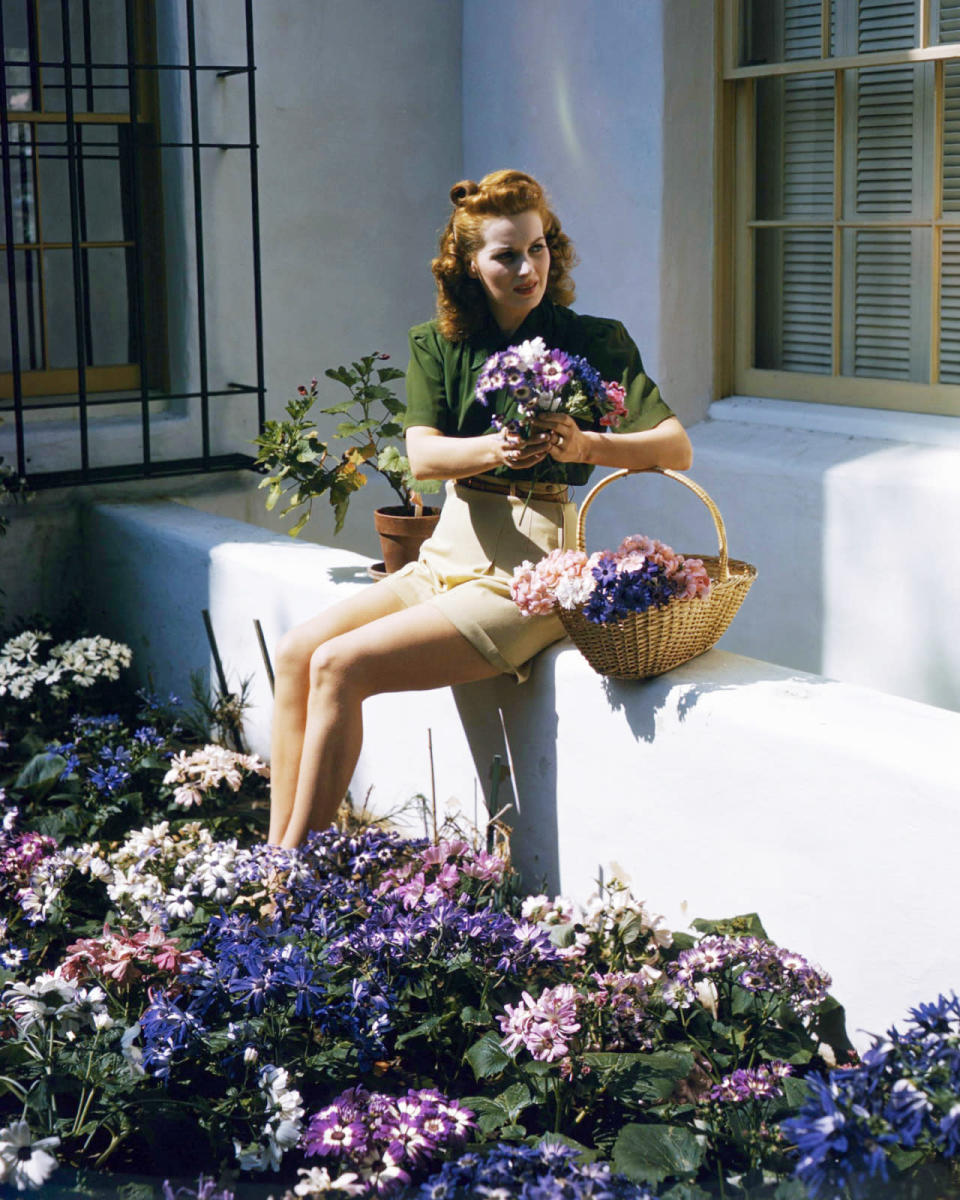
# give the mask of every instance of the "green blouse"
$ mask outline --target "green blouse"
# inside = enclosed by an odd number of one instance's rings
[[[463,342],[452,342],[441,335],[434,320],[415,326],[410,331],[410,361],[406,377],[407,409],[403,427],[426,426],[452,437],[480,436],[492,431],[491,412],[509,413],[512,401],[502,392],[489,409],[477,401],[473,390],[485,360],[493,353],[540,335],[548,348],[585,357],[605,380],[615,380],[625,386],[627,413],[616,432],[630,432],[652,428],[674,414],[661,397],[658,387],[644,372],[638,349],[620,321],[581,315],[545,299],[512,335],[504,335],[492,321],[480,333]],[[531,478],[561,480],[573,485],[585,484],[594,467],[579,463],[556,464],[549,459],[538,467],[517,471],[502,467],[493,472],[514,479]]]

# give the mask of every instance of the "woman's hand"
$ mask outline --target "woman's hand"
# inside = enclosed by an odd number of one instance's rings
[[[537,415],[533,423],[534,433],[540,433],[547,438],[549,455],[557,462],[589,462],[589,449],[588,440],[576,422],[570,415],[563,413],[544,412]]]
[[[550,451],[552,443],[550,432],[543,430],[534,430],[528,440],[504,428],[499,435],[499,447],[502,465],[515,470],[527,469],[540,463]]]

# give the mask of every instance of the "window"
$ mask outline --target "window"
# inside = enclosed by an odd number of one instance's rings
[[[225,452],[222,419],[211,434],[211,407],[232,397],[256,395],[258,424],[262,426],[264,397],[259,283],[259,243],[252,40],[252,0],[231,0],[218,8],[221,36],[246,51],[245,60],[225,64],[215,57],[217,20],[206,20],[198,36],[193,0],[159,6],[151,0],[3,0],[0,27],[2,109],[0,113],[0,416],[13,413],[17,467],[35,486],[236,467],[253,461],[248,453]],[[212,174],[229,180],[231,202],[240,216],[245,192],[248,204],[249,302],[231,272],[231,323],[246,326],[242,338],[254,352],[241,363],[223,366],[223,383],[211,379],[208,320],[215,254],[204,228],[204,184]],[[52,464],[29,450],[53,418],[76,432],[71,452]],[[239,149],[250,159],[246,184],[224,164],[224,155]],[[247,248],[240,244],[232,256],[243,261]],[[254,429],[238,441],[247,451]],[[230,124],[230,138],[215,126]]]
[[[727,217],[733,242],[730,386],[739,393],[960,415],[960,0],[730,0],[725,11],[724,101],[731,154],[732,207]]]

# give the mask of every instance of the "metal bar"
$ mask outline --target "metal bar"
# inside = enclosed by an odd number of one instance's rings
[[[92,33],[90,15],[90,0],[83,0],[82,14],[84,56],[86,81],[85,88],[87,95],[87,109],[92,112],[95,107],[93,80],[93,69],[91,65],[92,55]]]
[[[203,608],[202,614],[211,651],[213,657],[219,685],[219,695],[222,700],[233,698],[229,689],[217,644],[209,611]],[[246,753],[240,723],[237,719],[227,717],[226,726],[232,735],[236,750],[241,753]]]
[[[248,97],[250,153],[252,242],[254,285],[255,352],[258,394],[258,432],[263,433],[265,421],[265,382],[261,280],[260,227],[258,171],[258,152],[256,130],[256,105],[253,18],[253,0],[246,0],[246,40],[248,73]]]
[[[206,330],[201,171],[199,144],[199,116],[196,62],[196,49],[194,7],[194,0],[186,0],[188,45],[190,110],[193,145],[192,152],[196,271],[200,385],[202,454],[205,459],[210,452],[209,408],[207,364],[207,337]]]
[[[245,65],[215,64],[198,65],[194,68],[200,72],[215,72],[225,74],[242,74],[251,68]],[[189,64],[177,63],[152,63],[142,62],[136,64],[136,70],[151,71],[162,71],[173,70],[188,71],[192,69]],[[33,64],[38,68],[58,68],[63,65],[61,61],[36,59]],[[88,65],[95,70],[116,70],[120,64],[113,62],[93,62]],[[5,66],[24,66],[23,61],[15,59],[3,60]],[[123,87],[126,85],[97,85],[101,86]],[[80,83],[73,87],[83,87]]]
[[[72,242],[63,242],[45,241],[41,239],[33,243],[14,243],[13,249],[20,251],[30,251],[35,252],[40,250],[59,249],[72,249]],[[80,239],[79,244],[80,249],[99,249],[116,248],[127,249],[134,248],[134,243],[121,241],[114,242],[106,241],[89,241]],[[5,245],[0,244],[0,249],[5,249]]]
[[[128,481],[145,478],[143,464],[138,462],[99,468],[91,468],[84,472],[80,470],[41,472],[24,476],[33,491],[69,486]],[[181,459],[152,463],[151,479],[168,478],[252,469],[255,460],[239,454],[230,454],[222,456],[212,456],[205,462],[199,458]]]
[[[40,66],[41,50],[39,32],[39,22],[35,0],[28,5],[27,14],[31,86],[32,106],[41,110],[43,106],[42,85],[42,76]]]
[[[80,431],[81,469],[85,472],[89,467],[89,436],[86,401],[86,365],[84,349],[85,305],[82,290],[82,268],[79,234],[78,182],[76,132],[73,117],[72,62],[71,56],[69,0],[61,0],[61,14],[64,55],[63,63],[65,90],[66,123],[70,201],[71,239],[73,253],[74,291],[74,302],[76,333],[79,419]]]
[[[29,401],[29,409],[73,408],[77,407],[77,399],[72,396],[67,398],[45,397]],[[138,403],[140,398],[138,394],[127,394],[120,396],[99,397],[95,395],[89,395],[87,399],[88,407]],[[158,393],[148,396],[149,403],[157,403],[172,400],[201,398],[199,391],[185,393]],[[253,387],[246,387],[242,389],[230,390],[212,390],[207,393],[211,398],[250,395],[256,394],[257,389]],[[0,412],[13,411],[13,404],[0,404]]]
[[[36,370],[42,359],[43,345],[37,329],[32,306],[29,302],[34,286],[34,259],[39,257],[34,243],[25,243],[21,246],[15,245],[13,250],[24,249],[24,289],[27,299],[26,314],[28,355],[29,370]],[[24,233],[28,230],[31,217],[29,195],[36,197],[36,159],[34,154],[23,153],[23,143],[18,140],[21,151],[19,155],[21,199],[21,220]],[[39,240],[39,224],[36,216],[36,234]],[[11,205],[13,200],[12,193],[8,193]],[[31,148],[35,150],[35,141]],[[38,282],[40,272],[38,264]]]
[[[125,0],[126,32],[129,97],[128,104],[131,118],[130,165],[131,196],[125,212],[130,214],[135,251],[133,255],[124,255],[127,260],[133,259],[135,281],[132,291],[136,307],[137,351],[140,388],[142,451],[146,473],[150,474],[151,446],[149,391],[146,350],[146,317],[145,310],[146,276],[144,266],[143,235],[140,219],[140,192],[138,119],[139,115],[138,79],[135,72],[136,50],[134,0]],[[120,158],[121,188],[123,183],[123,162]]]
[[[275,691],[275,677],[261,623],[259,619],[254,619],[254,625],[259,647],[264,664],[272,696]]]
[[[89,298],[91,296],[90,285],[88,242],[88,233],[86,213],[86,199],[83,157],[82,127],[76,130],[78,157],[77,162],[78,206],[80,221],[80,241],[81,272],[83,295],[88,299],[84,306],[84,349],[85,361],[88,366],[93,366],[93,349],[92,326]]]
[[[24,442],[22,385],[20,355],[20,327],[16,289],[16,262],[13,247],[13,203],[6,203],[4,217],[6,248],[5,252],[8,280],[8,297],[10,309],[11,356],[13,383],[13,409],[15,413],[14,427],[17,461],[16,466],[17,474],[22,477],[26,474],[26,462]],[[0,156],[2,160],[2,181],[5,194],[12,200],[12,184],[10,160],[10,141],[8,115],[6,105],[6,61],[4,56],[0,70],[0,91],[3,97],[3,105],[0,111]],[[5,46],[2,4],[0,6],[0,50]]]

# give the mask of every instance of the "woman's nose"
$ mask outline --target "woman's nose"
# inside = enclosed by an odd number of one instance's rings
[[[532,270],[532,262],[527,256],[523,256],[520,261],[518,268],[518,273],[522,276],[529,274]]]

